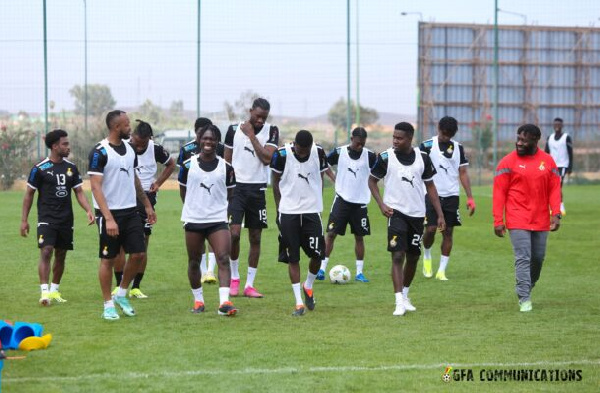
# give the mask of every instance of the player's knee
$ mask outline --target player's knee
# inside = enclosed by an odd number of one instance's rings
[[[47,246],[40,249],[40,252],[42,260],[48,262],[50,259],[52,255],[53,251],[53,247],[51,246]]]
[[[437,230],[437,227],[435,226],[427,226],[425,230],[425,232],[427,235],[431,235],[434,236]]]
[[[229,266],[230,261],[229,254],[227,253],[222,253],[218,254],[215,254],[216,262],[217,260],[218,265],[223,266]]]
[[[238,231],[231,231],[231,242],[234,243],[239,243],[240,239],[240,232]]]

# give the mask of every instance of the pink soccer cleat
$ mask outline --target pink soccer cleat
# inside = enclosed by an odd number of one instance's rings
[[[235,297],[239,295],[240,279],[231,279],[230,282],[230,296]]]
[[[254,298],[263,298],[263,295],[257,291],[254,287],[246,287],[244,290],[244,295],[245,297]]]

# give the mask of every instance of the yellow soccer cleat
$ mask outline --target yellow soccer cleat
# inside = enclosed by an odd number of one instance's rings
[[[424,257],[423,262],[423,274],[426,278],[430,278],[433,276],[432,269],[432,260],[430,259],[425,259]]]
[[[435,278],[438,280],[443,281],[448,281],[448,278],[446,276],[444,271],[438,271],[436,274]]]
[[[217,282],[217,280],[213,272],[206,272],[203,276],[201,281],[204,283],[213,284]]]
[[[47,290],[43,290],[45,291],[42,291],[41,296],[39,300],[39,304],[43,306],[50,306],[51,304],[51,300],[49,296],[49,292]]]
[[[140,299],[145,299],[149,297],[143,293],[139,288],[132,288],[129,292],[129,296],[130,298],[134,297]]]
[[[66,299],[62,298],[61,293],[57,291],[53,291],[49,292],[49,298],[59,303],[66,303],[67,301]]]

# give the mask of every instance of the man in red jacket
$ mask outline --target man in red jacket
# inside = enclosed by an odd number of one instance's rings
[[[541,137],[541,130],[533,124],[521,125],[517,131],[516,150],[503,157],[497,166],[493,188],[493,205],[494,231],[497,236],[503,237],[507,228],[510,232],[510,236],[515,256],[516,292],[518,296],[521,312],[532,311],[531,290],[539,278],[545,254],[548,231],[557,231],[560,225],[560,205],[561,201],[560,176],[556,164],[550,155],[539,149],[537,145]]]

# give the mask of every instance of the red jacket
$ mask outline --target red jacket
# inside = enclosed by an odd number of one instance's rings
[[[515,150],[502,158],[497,167],[493,187],[493,208],[494,226],[503,225],[505,216],[507,229],[520,229],[534,231],[548,231],[550,227],[550,213],[558,214],[560,211],[561,195],[560,176],[555,163],[551,156],[538,148],[537,152],[533,155],[519,156]]]

